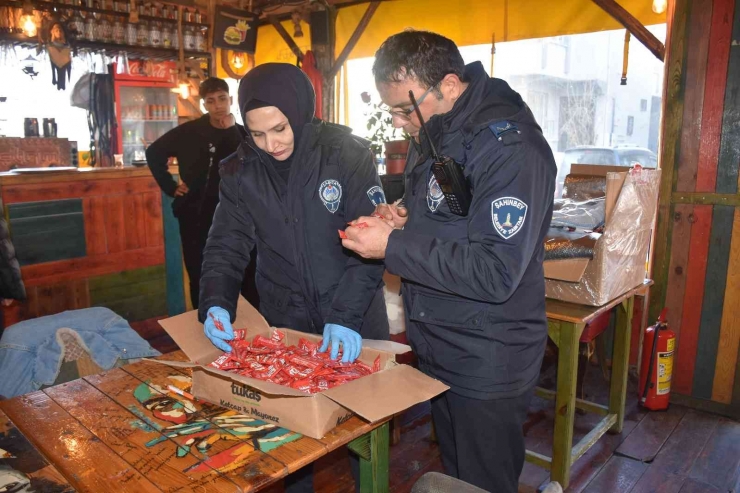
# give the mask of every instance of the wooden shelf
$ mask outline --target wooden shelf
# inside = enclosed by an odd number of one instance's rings
[[[94,41],[78,40],[73,42],[72,46],[77,48],[88,49],[94,51],[105,51],[114,53],[124,51],[131,57],[143,57],[151,59],[166,60],[177,60],[179,56],[179,50],[177,49],[124,45],[113,43],[106,43]],[[30,47],[37,46],[38,42],[36,37],[30,38],[24,34],[8,33],[0,33],[0,43],[8,43]],[[211,59],[211,52],[206,52],[184,51],[185,58],[202,59]]]
[[[72,5],[55,2],[44,2],[31,0],[31,4],[35,10],[51,12],[62,10],[70,10],[74,11],[96,13],[104,15],[115,16],[125,18],[129,18],[129,12],[123,12],[105,9],[93,8],[81,5]],[[149,16],[140,14],[139,19],[143,20],[152,21],[152,20],[176,25],[178,21],[174,19],[168,19],[161,17]],[[0,0],[0,6],[7,7],[21,8],[23,6],[17,1]],[[199,23],[183,21],[183,25],[195,26],[201,28],[208,28],[211,26],[206,23]]]

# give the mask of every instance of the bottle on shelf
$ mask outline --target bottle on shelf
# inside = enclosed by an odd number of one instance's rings
[[[172,42],[172,31],[169,25],[165,22],[162,29],[162,46],[169,49],[173,47]]]
[[[122,21],[121,18],[116,18],[113,25],[113,41],[114,43],[122,45],[126,43],[127,36],[126,35],[126,30]]]
[[[140,20],[138,24],[137,31],[137,45],[142,46],[149,46],[149,29],[148,25],[146,21]]]
[[[201,23],[202,21],[202,17],[200,12],[196,8],[193,21],[196,23]]]
[[[88,13],[85,21],[85,25],[84,36],[87,41],[95,41],[96,39],[95,32],[96,34],[96,23],[94,17],[92,13]]]
[[[160,23],[153,20],[150,24],[150,38],[149,40],[152,47],[161,47],[161,30]]]
[[[126,44],[133,46],[137,45],[137,26],[135,23],[127,22],[126,25]]]
[[[197,28],[195,31],[195,50],[199,52],[206,52],[206,44],[205,37],[201,29]]]
[[[193,27],[189,25],[184,27],[183,40],[184,46],[184,50],[191,51],[195,51],[196,47],[195,33]]]
[[[85,35],[85,21],[80,12],[76,10],[72,18],[71,23],[72,28],[75,32],[77,39],[83,39]]]

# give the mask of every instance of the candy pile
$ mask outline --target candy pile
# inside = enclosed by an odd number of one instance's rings
[[[372,367],[358,360],[353,363],[341,363],[341,356],[336,360],[330,360],[330,352],[318,353],[319,345],[302,338],[297,345],[286,346],[283,342],[285,334],[276,330],[270,339],[258,334],[251,343],[247,339],[247,329],[234,330],[234,340],[230,341],[232,352],[225,353],[209,365],[217,369],[236,373],[240,375],[286,386],[312,394],[323,391],[361,377],[380,371],[380,357],[376,358]]]

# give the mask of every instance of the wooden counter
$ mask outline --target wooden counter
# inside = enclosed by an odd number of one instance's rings
[[[177,224],[172,216],[170,199],[162,194],[147,167],[116,169],[86,169],[28,174],[0,173],[0,193],[28,295],[28,301],[21,305],[20,318],[24,319],[92,306],[107,306],[131,322],[179,313],[184,310],[181,257]]]

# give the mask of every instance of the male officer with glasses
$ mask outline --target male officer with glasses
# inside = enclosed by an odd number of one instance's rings
[[[384,258],[387,270],[402,277],[407,336],[418,358],[420,370],[450,385],[450,390],[432,401],[432,414],[446,473],[491,492],[515,493],[525,456],[522,428],[539,373],[547,337],[543,266],[543,242],[551,220],[556,171],[552,152],[526,103],[505,81],[488,77],[480,61],[465,65],[456,45],[449,39],[431,32],[407,31],[389,37],[377,51],[373,71],[379,94],[393,116],[394,126],[401,127],[414,138],[407,157],[404,202],[380,207],[375,211],[386,218],[360,217],[354,222],[367,224],[348,227],[343,245],[366,258]],[[453,159],[462,171],[473,199],[466,215],[454,214],[445,193],[433,174],[429,138],[440,154]],[[414,94],[429,135],[423,134],[408,91]]]

